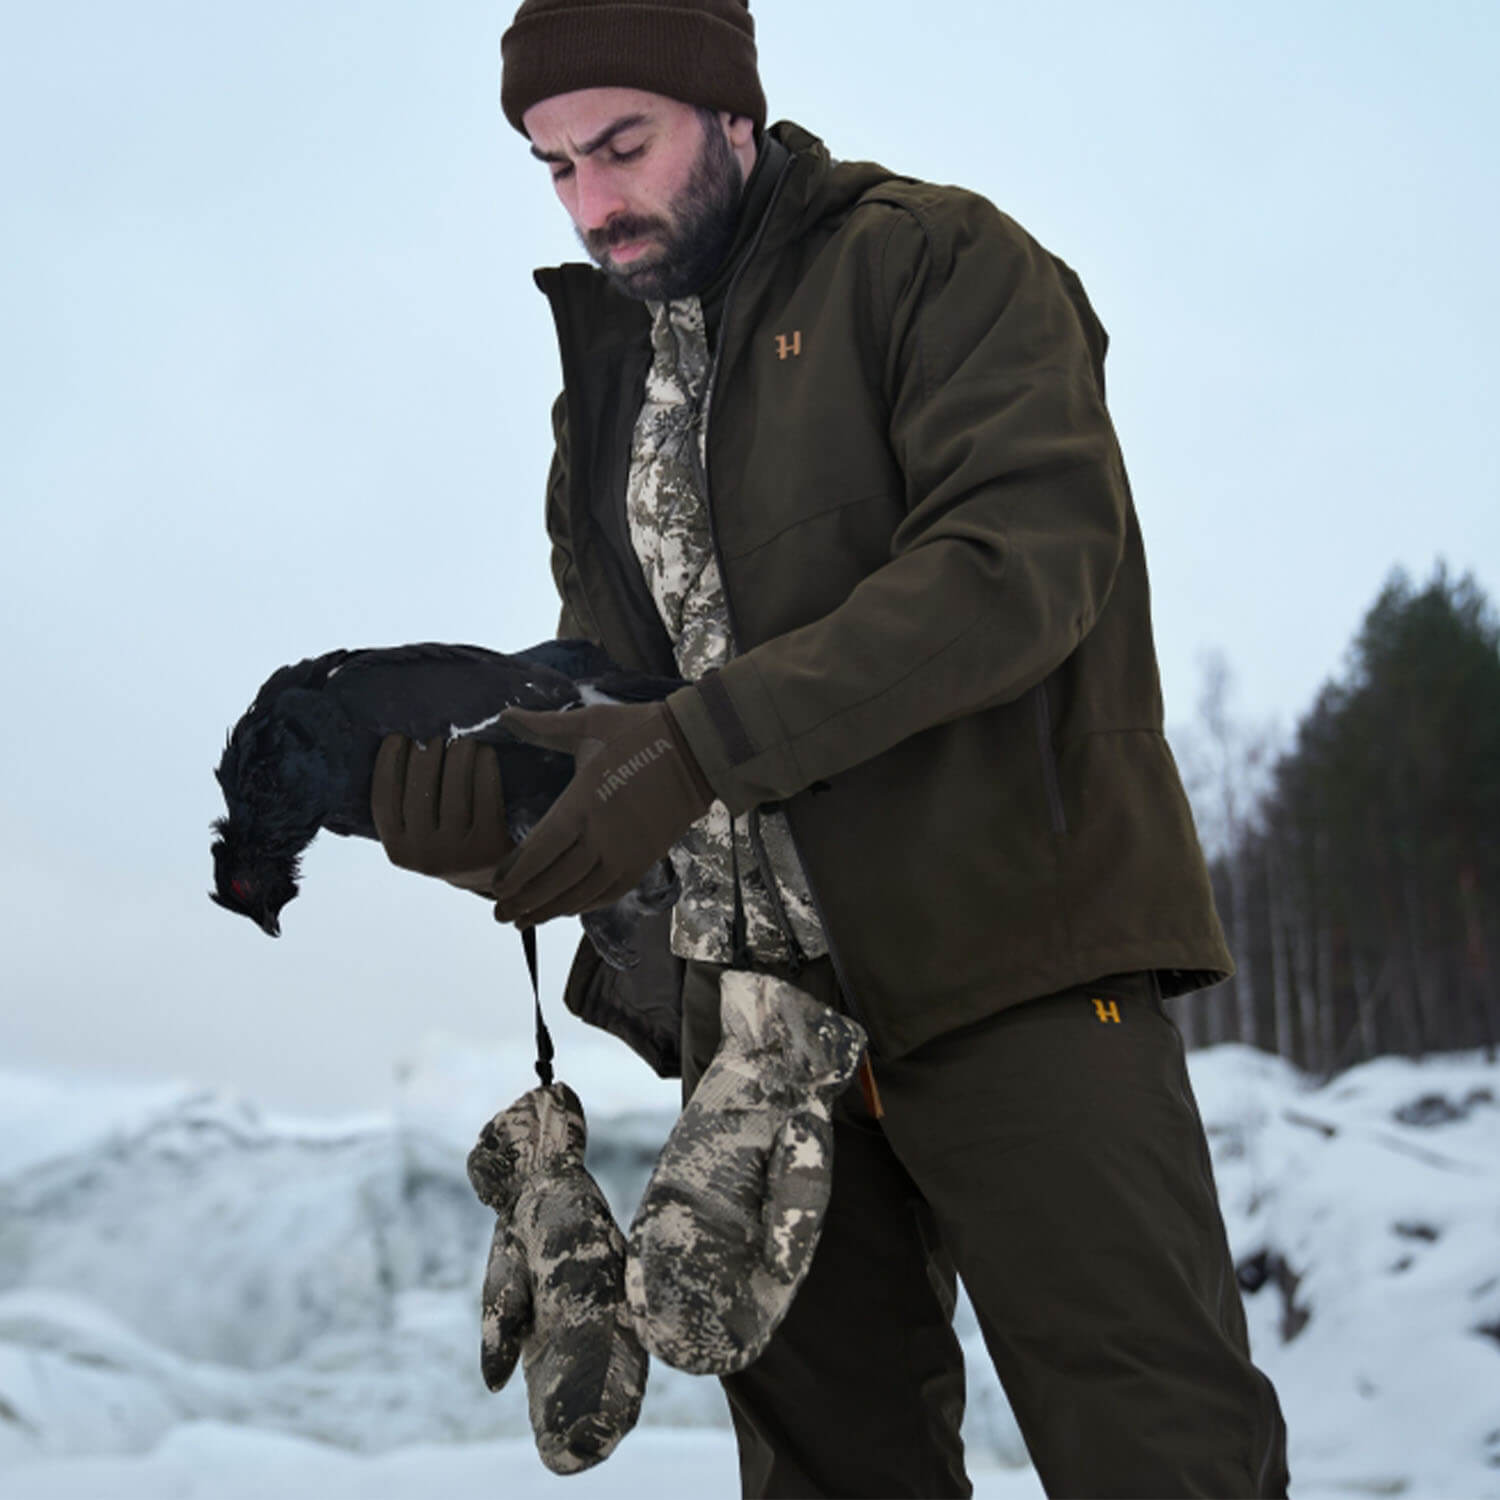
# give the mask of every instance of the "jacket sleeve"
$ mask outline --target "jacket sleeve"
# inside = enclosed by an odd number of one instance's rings
[[[1102,367],[1104,336],[1071,272],[981,197],[950,193],[947,199],[894,214],[876,284],[883,289],[888,340],[884,379],[891,446],[904,475],[906,516],[892,537],[890,557],[823,618],[758,645],[667,700],[712,787],[733,812],[792,795],[932,726],[1017,698],[1053,671],[1091,628],[1108,596],[1123,550],[1129,500],[1123,466],[1104,402]]]
[[[551,545],[551,569],[561,603],[561,610],[556,634],[558,639],[596,638],[583,624],[585,614],[576,591],[577,576],[568,526],[567,490],[568,476],[568,442],[565,395],[559,395],[553,407],[552,417],[555,445],[546,488],[545,521]]]

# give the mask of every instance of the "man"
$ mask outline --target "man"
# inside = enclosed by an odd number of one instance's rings
[[[1284,1432],[1273,1388],[1253,1364],[1198,1114],[1163,998],[1218,981],[1231,970],[1190,815],[1164,736],[1141,537],[1104,400],[1104,334],[1075,275],[981,197],[831,157],[797,125],[767,128],[750,17],[743,0],[525,0],[504,40],[503,108],[543,164],[594,263],[538,273],[557,319],[565,380],[546,512],[565,635],[588,635],[623,665],[688,679],[663,705],[598,706],[568,714],[507,716],[522,737],[575,754],[574,783],[489,887],[500,919],[528,925],[607,903],[670,850],[684,887],[670,931],[682,977],[684,1084],[689,1093],[716,1048],[718,976],[729,965],[773,972],[859,1020],[871,1041],[862,1083],[839,1102],[832,1202],[810,1276],[763,1359],[726,1381],[747,1495],[964,1495],[961,1356],[951,1326],[956,1274],[962,1277],[1044,1485],[1052,1495],[1267,1495],[1285,1493]],[[399,826],[402,798],[456,807],[437,746],[386,789],[383,827]],[[441,872],[442,827],[409,817],[428,832],[386,840],[397,862]],[[630,1005],[630,990],[582,955],[571,984]],[[480,866],[469,831],[455,870]]]

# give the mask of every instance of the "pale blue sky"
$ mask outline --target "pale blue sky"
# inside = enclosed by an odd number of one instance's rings
[[[0,34],[0,615],[8,640],[0,671],[8,728],[0,754],[0,1061],[184,1074],[304,1108],[378,1102],[393,1064],[432,1026],[483,1042],[526,1032],[519,945],[474,902],[388,868],[374,846],[320,839],[278,945],[208,904],[208,822],[220,809],[211,774],[226,729],[273,666],[333,647],[450,638],[515,649],[550,633],[555,616],[539,509],[557,354],[530,268],[579,254],[544,174],[498,112],[498,43],[509,5],[268,0],[248,9],[177,0],[5,6]],[[1500,211],[1499,6],[1475,3],[1081,3],[1065,6],[757,1],[763,73],[773,118],[795,118],[847,156],[983,191],[1079,270],[1112,337],[1110,392],[1146,535],[1169,719],[1191,716],[1200,652],[1222,647],[1236,669],[1245,714],[1295,723],[1394,563],[1424,575],[1440,554],[1500,595]],[[571,941],[558,923],[543,948],[554,995]]]

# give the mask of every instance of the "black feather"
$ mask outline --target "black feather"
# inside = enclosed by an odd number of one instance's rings
[[[369,793],[379,744],[391,732],[425,742],[436,736],[470,736],[497,748],[509,832],[518,842],[533,828],[573,775],[570,757],[523,744],[502,731],[497,720],[503,708],[564,709],[601,696],[622,701],[659,701],[682,683],[622,671],[588,641],[552,641],[512,656],[469,645],[422,644],[329,653],[281,668],[265,682],[230,734],[216,774],[228,812],[214,823],[215,902],[278,934],[280,910],[298,893],[300,856],[320,829],[374,839]],[[638,911],[659,910],[676,898],[676,887],[668,869],[654,873],[606,919],[583,921],[606,960],[621,967],[631,963],[630,947],[619,939],[622,915],[629,930]]]

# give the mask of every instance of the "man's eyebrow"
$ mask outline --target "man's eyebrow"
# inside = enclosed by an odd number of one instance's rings
[[[637,126],[648,123],[648,117],[641,112],[621,117],[613,122],[596,136],[582,145],[577,154],[582,157],[590,156],[607,144],[615,136]],[[537,160],[549,163],[565,163],[571,159],[567,154],[558,152],[545,152],[533,145],[530,152]]]

